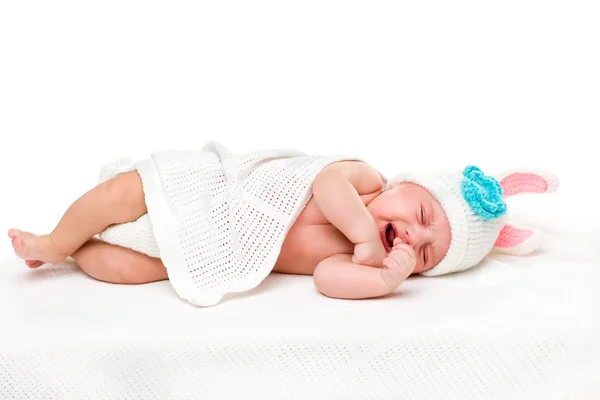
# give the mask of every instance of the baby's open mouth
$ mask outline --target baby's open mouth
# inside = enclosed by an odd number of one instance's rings
[[[388,245],[391,250],[393,247],[393,243],[396,236],[396,232],[392,224],[388,224],[386,227],[385,234],[385,238]]]

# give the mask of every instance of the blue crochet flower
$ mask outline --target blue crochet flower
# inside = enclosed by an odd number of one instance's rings
[[[502,188],[498,181],[493,177],[484,175],[480,169],[474,166],[467,166],[463,171],[464,178],[462,182],[462,188],[463,196],[475,213],[487,220],[490,220],[502,216],[506,211],[506,205],[502,197],[503,193]]]

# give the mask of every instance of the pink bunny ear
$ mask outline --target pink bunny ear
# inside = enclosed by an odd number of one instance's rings
[[[514,224],[505,224],[501,230],[494,245],[494,250],[503,253],[514,255],[524,255],[530,253],[538,248],[541,243],[542,235],[540,231],[529,228],[518,226]]]
[[[509,197],[521,193],[551,193],[556,191],[559,186],[559,180],[554,174],[549,171],[538,169],[513,169],[505,172],[496,176],[503,190],[503,197]]]

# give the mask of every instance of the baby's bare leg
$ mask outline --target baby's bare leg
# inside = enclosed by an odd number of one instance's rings
[[[78,249],[72,256],[75,261],[85,273],[98,280],[111,283],[130,284],[140,284],[169,279],[168,278],[167,272],[161,260],[124,247],[114,245],[94,239],[91,239]]]
[[[31,267],[37,267],[45,263],[57,264],[63,261],[72,254],[87,241],[110,225],[134,221],[147,212],[141,180],[138,172],[134,171],[119,175],[96,186],[74,202],[68,209],[53,231],[47,235],[37,235],[15,229],[9,230],[9,236],[12,240],[14,250],[17,255],[26,260],[27,265]]]

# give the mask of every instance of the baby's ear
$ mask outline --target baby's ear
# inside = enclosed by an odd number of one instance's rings
[[[493,248],[497,252],[514,255],[524,255],[530,253],[539,248],[542,240],[542,233],[538,230],[507,223],[504,225],[499,234]]]
[[[521,168],[506,171],[495,176],[499,182],[503,190],[503,197],[509,197],[521,193],[551,193],[556,191],[559,186],[559,179],[552,172],[541,169],[533,169]]]

